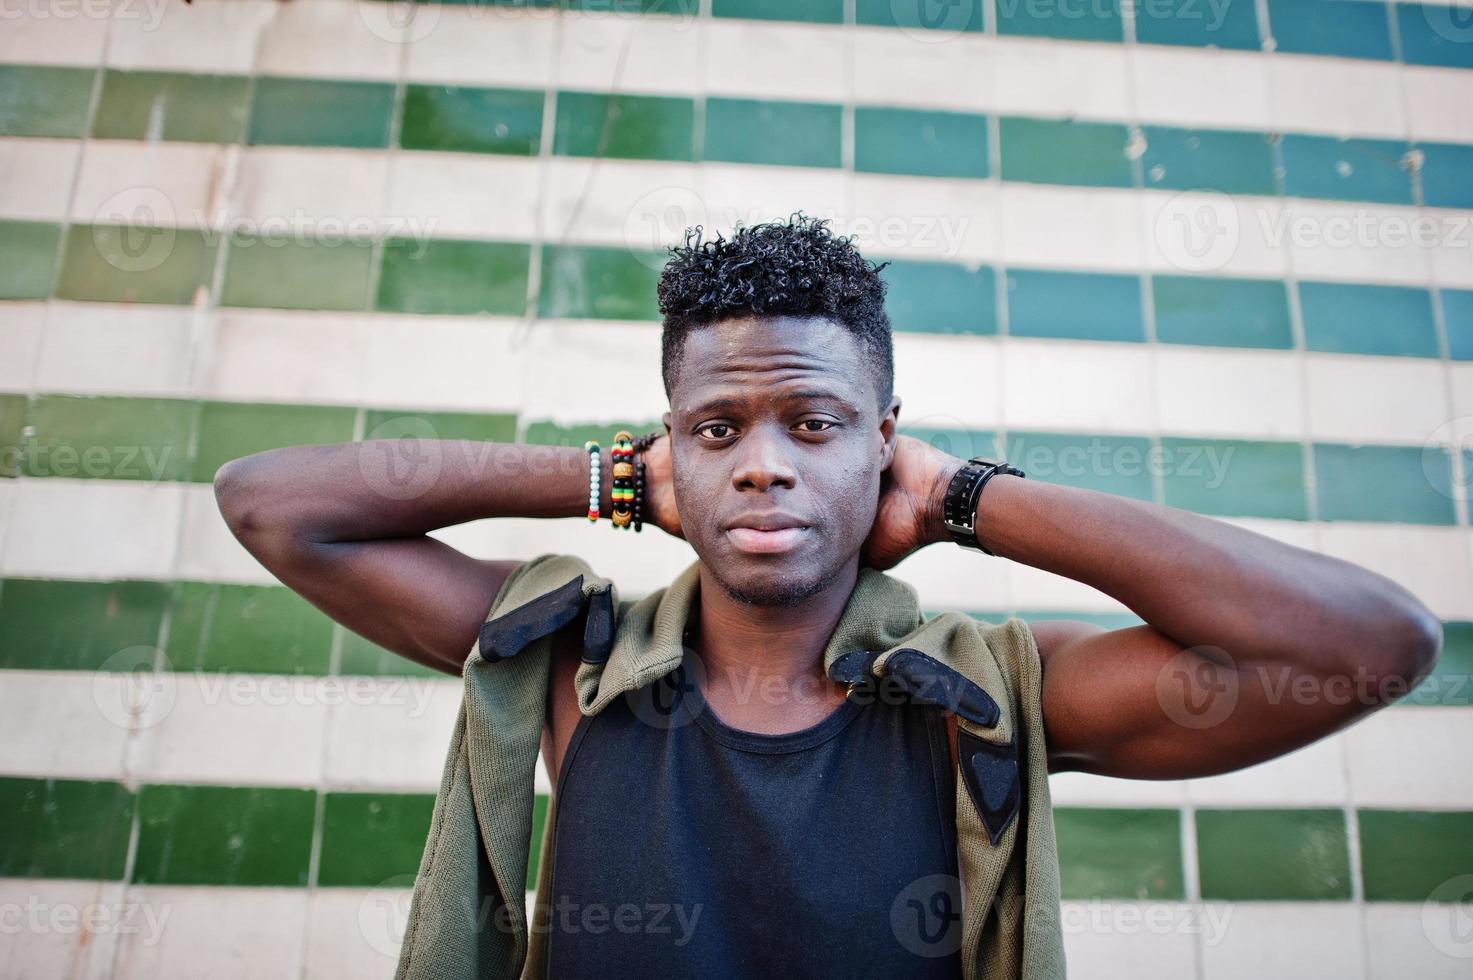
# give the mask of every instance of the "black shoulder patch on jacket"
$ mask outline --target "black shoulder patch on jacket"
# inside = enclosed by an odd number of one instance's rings
[[[959,765],[964,782],[991,842],[995,846],[1008,826],[1018,813],[1021,801],[1021,787],[1016,740],[1001,745],[988,742],[958,727],[957,732]]]
[[[903,648],[892,653],[885,667],[885,673],[898,681],[912,699],[950,710],[980,726],[991,728],[999,722],[1000,710],[995,700],[981,687],[955,670],[927,654],[912,648]]]
[[[513,658],[532,642],[551,633],[570,622],[584,609],[585,603],[582,591],[583,576],[579,575],[563,585],[523,604],[501,616],[482,624],[479,634],[479,651],[483,659],[490,663]]]
[[[612,588],[606,588],[589,596],[587,601],[588,612],[584,636],[582,661],[591,664],[604,664],[611,655],[615,632],[615,613],[613,601]]]

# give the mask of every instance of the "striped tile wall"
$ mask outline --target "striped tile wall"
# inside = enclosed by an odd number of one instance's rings
[[[1473,545],[1468,508],[1473,426],[1473,24],[1459,4],[1320,0],[790,0],[600,0],[402,5],[381,0],[35,0],[0,12],[0,807],[0,975],[102,977],[389,977],[459,689],[333,624],[254,563],[219,521],[208,483],[224,460],[275,446],[393,436],[572,444],[622,425],[649,427],[664,409],[653,288],[663,249],[690,223],[723,229],[800,209],[829,218],[887,266],[904,428],[958,454],[1003,451],[1036,477],[1186,508],[1373,567],[1410,587],[1446,621],[1446,649],[1434,675],[1392,709],[1289,757],[1226,777],[1144,784],[1069,774],[1054,778],[1073,977],[1461,978],[1473,960],[1465,922],[1473,899]],[[932,610],[1136,623],[1107,596],[1032,569],[931,548],[898,568]],[[435,535],[480,557],[580,553],[633,597],[664,585],[694,557],[681,542],[592,535],[585,522],[505,520],[449,528]],[[631,396],[613,405],[598,380],[610,365],[630,379]]]

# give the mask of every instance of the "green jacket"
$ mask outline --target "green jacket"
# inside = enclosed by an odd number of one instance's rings
[[[635,602],[619,601],[616,586],[573,555],[543,554],[521,565],[501,588],[465,664],[463,698],[414,891],[396,980],[507,980],[544,977],[554,798],[541,847],[536,904],[529,927],[525,898],[534,790],[549,678],[551,634],[566,627],[582,632],[584,653],[574,681],[582,714],[595,715],[614,699],[673,670],[681,662],[683,626],[699,588],[699,561],[692,563],[668,586]],[[962,904],[962,960],[965,980],[1049,980],[1065,976],[1057,853],[1048,785],[1041,708],[1041,668],[1031,632],[1017,617],[993,626],[952,611],[925,620],[914,587],[885,573],[862,567],[854,590],[823,653],[825,671],[839,682],[896,684],[913,698],[954,710],[964,792],[955,793]]]

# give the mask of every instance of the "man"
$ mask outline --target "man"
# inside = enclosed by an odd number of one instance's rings
[[[619,892],[673,895],[723,915],[694,925],[692,941],[563,932],[552,937],[552,975],[638,976],[667,971],[747,975],[781,968],[797,975],[959,975],[956,957],[914,958],[882,932],[904,882],[956,869],[955,838],[945,804],[955,770],[940,752],[936,716],[876,703],[861,708],[824,669],[823,654],[865,569],[884,570],[925,545],[955,546],[943,512],[963,461],[898,433],[901,399],[892,394],[892,345],[879,270],[822,223],[799,217],[708,241],[694,233],[663,270],[658,290],[664,321],[662,368],[670,408],[648,453],[647,521],[687,540],[698,557],[698,585],[685,622],[691,656],[674,688],[698,700],[700,725],[645,725],[629,704],[584,717],[574,687],[578,638],[559,634],[553,653],[542,750],[558,799],[555,894],[619,902]],[[1429,670],[1441,646],[1441,624],[1406,590],[1371,571],[1181,510],[997,472],[975,500],[974,542],[993,554],[1086,583],[1134,610],[1146,625],[1112,631],[1074,621],[1033,622],[1048,767],[1147,780],[1218,774],[1270,759],[1330,734],[1406,691]],[[236,536],[277,577],[350,629],[411,659],[458,674],[497,595],[521,562],[468,558],[425,532],[487,516],[566,517],[585,513],[589,465],[581,448],[445,443],[436,479],[405,500],[379,491],[357,445],[290,447],[230,462],[215,480],[220,508]],[[1231,688],[1232,709],[1211,724],[1185,724],[1161,684],[1167,674],[1187,684],[1183,699]],[[822,849],[803,829],[819,819],[831,828],[906,827],[887,848]],[[1287,690],[1326,690],[1351,678],[1362,697],[1286,697]],[[610,466],[604,453],[600,513],[610,514]],[[781,915],[736,914],[769,901]]]

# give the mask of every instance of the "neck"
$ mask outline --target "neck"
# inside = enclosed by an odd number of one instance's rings
[[[846,688],[828,679],[821,658],[858,579],[858,556],[831,583],[802,604],[791,606],[753,606],[731,599],[702,565],[698,603],[692,607],[688,642],[698,654],[705,674],[700,686],[708,703],[727,724],[750,731],[777,733],[799,730],[820,721],[844,699]]]

